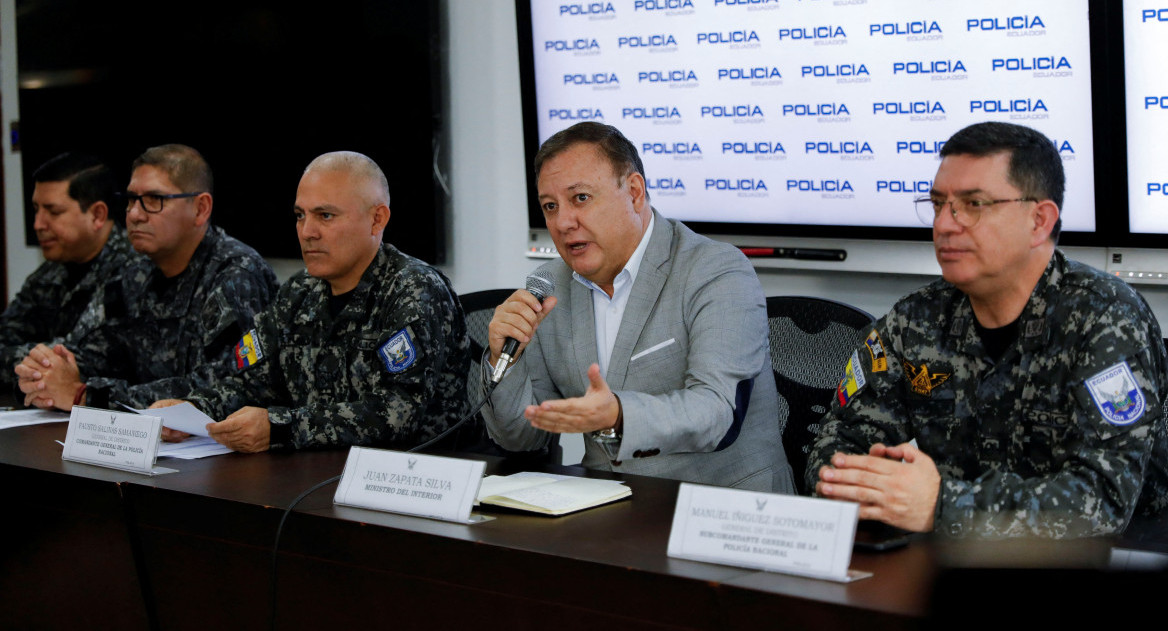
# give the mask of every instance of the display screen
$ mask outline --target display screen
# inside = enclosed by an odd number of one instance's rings
[[[1164,145],[1168,138],[1168,80],[1163,71],[1163,66],[1168,57],[1168,0],[1127,0],[1124,4],[1124,50],[1127,102],[1127,151],[1130,230],[1134,233],[1168,234],[1168,163],[1164,156]]]
[[[929,232],[914,212],[912,199],[928,194],[944,141],[957,130],[976,121],[1009,121],[1034,127],[1051,138],[1065,162],[1068,186],[1063,215],[1064,230],[1091,235],[1096,231],[1096,179],[1092,68],[1092,4],[1085,0],[611,0],[607,1],[519,0],[529,156],[552,133],[585,119],[619,127],[641,152],[653,205],[663,214],[714,232],[929,239]],[[543,225],[533,202],[532,226]]]

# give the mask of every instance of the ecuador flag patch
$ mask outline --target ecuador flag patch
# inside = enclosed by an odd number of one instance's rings
[[[866,384],[866,380],[861,366],[859,357],[857,352],[854,350],[845,368],[845,372],[837,388],[837,395],[838,401],[841,407],[845,407]]]
[[[264,357],[258,335],[255,329],[250,329],[241,339],[237,344],[235,348],[235,354],[237,365],[237,369],[242,369],[256,364]]]

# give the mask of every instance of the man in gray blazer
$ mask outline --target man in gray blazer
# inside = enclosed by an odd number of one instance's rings
[[[554,295],[539,301],[527,290],[518,290],[497,309],[489,328],[489,364],[498,363],[506,337],[521,342],[513,361],[484,413],[491,437],[507,450],[532,450],[545,445],[551,433],[585,433],[586,467],[756,490],[794,493],[791,474],[781,442],[776,390],[770,365],[764,295],[752,267],[737,248],[699,236],[678,222],[666,219],[650,208],[642,164],[634,146],[615,127],[587,121],[564,130],[546,140],[535,159],[539,198],[548,228],[561,258],[540,268],[555,281]]]

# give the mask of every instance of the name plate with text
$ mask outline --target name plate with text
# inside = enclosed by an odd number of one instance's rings
[[[858,505],[854,503],[748,491],[683,483],[680,487],[668,547],[668,556],[847,582],[872,575],[864,572],[848,572],[858,515]]]
[[[148,475],[173,472],[174,470],[154,467],[159,441],[161,419],[156,416],[120,412],[80,406],[73,406],[70,417],[62,457],[65,460],[125,470]]]
[[[334,497],[335,504],[465,523],[476,523],[482,519],[471,519],[470,512],[482,480],[485,462],[360,447],[352,447],[347,458],[343,474]]]

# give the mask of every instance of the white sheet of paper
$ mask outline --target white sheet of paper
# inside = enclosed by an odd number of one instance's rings
[[[191,437],[179,443],[171,443],[163,442],[160,446],[157,453],[158,457],[170,457],[187,460],[232,453],[232,450],[209,437]]]
[[[133,409],[139,413],[160,417],[164,427],[184,432],[195,436],[208,437],[209,434],[204,426],[215,421],[189,403],[185,402],[181,404],[169,407],[149,409]]]
[[[0,412],[0,429],[6,429],[23,426],[59,422],[67,422],[70,414],[56,410],[26,409]]]

